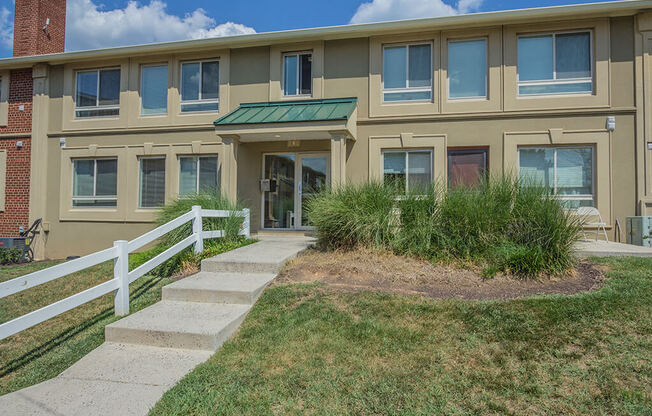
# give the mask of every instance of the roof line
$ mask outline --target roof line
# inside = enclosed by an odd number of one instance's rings
[[[0,68],[16,68],[28,66],[38,63],[46,63],[55,64],[78,60],[129,56],[137,54],[155,54],[173,51],[177,52],[210,48],[235,48],[266,45],[277,43],[319,39],[323,40],[360,37],[392,32],[430,30],[452,26],[502,24],[532,18],[558,18],[566,16],[580,16],[585,17],[611,13],[633,13],[639,10],[652,8],[652,0],[626,0],[605,2],[487,12],[460,15],[381,22],[279,31],[223,37],[155,43],[149,44],[67,52],[52,54],[0,59]]]

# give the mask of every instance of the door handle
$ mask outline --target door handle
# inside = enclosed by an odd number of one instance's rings
[[[301,195],[302,193],[302,181],[299,181],[298,184],[298,194]]]

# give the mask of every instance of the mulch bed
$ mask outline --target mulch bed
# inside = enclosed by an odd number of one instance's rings
[[[501,275],[488,279],[483,277],[479,270],[438,264],[388,253],[368,250],[357,250],[345,252],[325,252],[311,250],[286,265],[273,284],[308,282],[323,282],[327,287],[337,290],[351,292],[370,290],[408,295],[415,295],[433,298],[450,298],[466,300],[512,299],[540,294],[571,294],[595,290],[604,284],[605,276],[597,265],[588,261],[580,261],[573,272],[565,276],[526,279],[505,275]]]

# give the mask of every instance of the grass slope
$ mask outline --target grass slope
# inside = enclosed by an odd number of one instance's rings
[[[334,292],[313,284],[278,285],[266,291],[250,313],[236,337],[169,391],[150,413],[157,415],[286,414],[424,415],[439,414],[629,414],[652,414],[652,259],[614,259],[604,261],[612,268],[607,285],[599,291],[572,296],[546,296],[506,301],[478,301],[432,300],[368,292],[355,294]]]

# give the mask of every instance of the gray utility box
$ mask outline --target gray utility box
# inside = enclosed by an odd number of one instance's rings
[[[11,249],[15,248],[22,249],[26,246],[26,237],[0,237],[0,249],[4,248]]]
[[[652,216],[637,216],[633,217],[627,217],[626,222],[627,243],[630,244],[648,247],[652,247]]]

